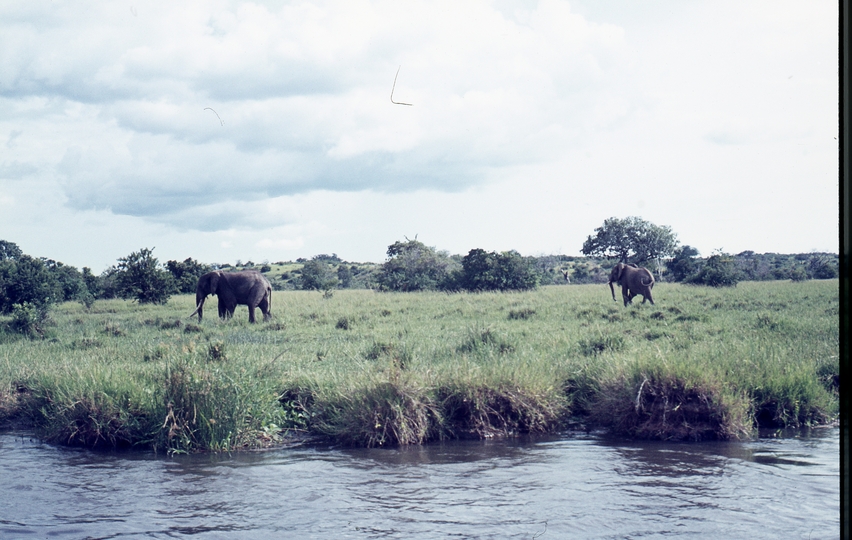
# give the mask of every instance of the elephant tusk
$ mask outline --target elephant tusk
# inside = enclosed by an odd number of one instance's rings
[[[202,304],[199,304],[196,308],[187,318],[190,318],[197,314],[199,310],[202,306]]]

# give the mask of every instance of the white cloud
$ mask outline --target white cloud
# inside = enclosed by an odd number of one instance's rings
[[[68,228],[109,238],[96,249],[116,251],[97,259],[110,261],[144,245],[157,245],[161,258],[193,257],[222,262],[223,256],[259,260],[333,252],[356,259],[382,258],[386,245],[406,234],[455,252],[473,248],[577,252],[583,239],[608,216],[638,215],[674,227],[684,241],[706,251],[723,245],[786,251],[836,244],[837,90],[836,3],[659,2],[639,8],[613,3],[547,0],[535,2],[244,2],[223,0],[211,2],[152,2],[141,5],[5,3],[0,8],[0,200],[16,202],[0,221],[6,239],[71,253]],[[399,67],[394,99],[414,106],[392,105],[389,91]]]

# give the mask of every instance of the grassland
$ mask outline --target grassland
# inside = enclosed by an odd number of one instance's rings
[[[275,445],[298,433],[355,445],[417,444],[446,438],[481,437],[562,430],[570,426],[598,427],[633,437],[682,440],[735,439],[753,436],[757,426],[781,428],[830,422],[837,416],[839,384],[838,282],[831,280],[800,282],[745,282],[728,290],[660,283],[654,289],[657,306],[613,303],[606,285],[549,286],[523,293],[446,294],[442,293],[381,293],[365,290],[275,292],[272,321],[249,326],[244,305],[230,321],[186,319],[195,306],[193,296],[174,297],[164,306],[151,306],[116,300],[97,302],[90,308],[68,302],[54,308],[46,339],[33,340],[0,332],[0,425],[28,427],[49,442],[94,447],[146,447],[169,452],[232,450]]]

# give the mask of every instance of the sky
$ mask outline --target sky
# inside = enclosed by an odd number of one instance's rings
[[[838,7],[835,1],[538,0],[268,1],[14,1],[0,3],[0,239],[16,243],[24,252],[101,272],[132,252],[149,247],[161,262],[191,258],[207,263],[274,262],[333,253],[352,262],[384,262],[388,245],[410,238],[450,253],[515,250],[524,255],[581,255],[582,242],[609,218],[635,216],[672,229],[680,242],[697,248],[704,257],[715,252],[838,252]]]

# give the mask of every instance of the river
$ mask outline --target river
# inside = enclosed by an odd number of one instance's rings
[[[790,436],[732,443],[670,443],[626,441],[593,434],[568,434],[530,439],[464,441],[396,449],[355,449],[310,445],[231,455],[158,456],[145,452],[100,452],[46,445],[20,432],[0,434],[0,538],[318,538],[516,538],[521,539],[728,538],[815,539],[839,537],[839,429],[826,426]]]

